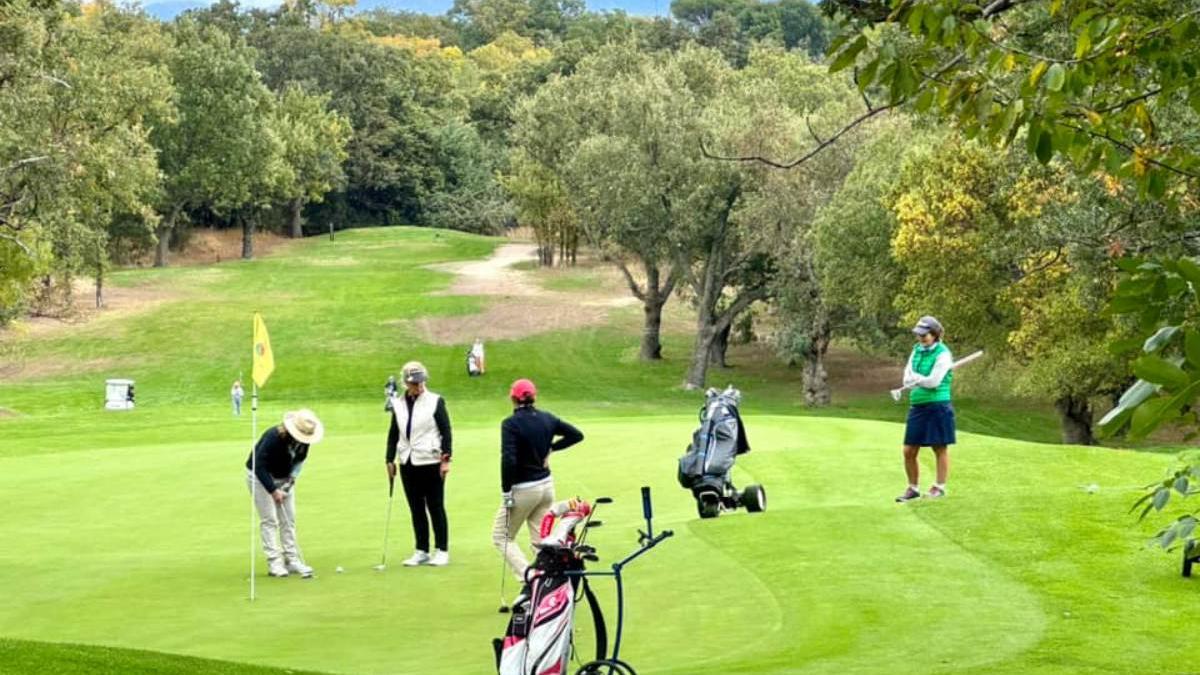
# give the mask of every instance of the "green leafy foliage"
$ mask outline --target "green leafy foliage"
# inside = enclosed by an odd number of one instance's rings
[[[1197,295],[1200,282],[1199,268],[1191,258],[1149,260],[1125,257],[1120,263],[1123,273],[1110,306],[1111,313],[1131,316],[1148,336],[1142,344],[1143,354],[1133,362],[1132,368],[1139,381],[1129,388],[1114,407],[1101,421],[1101,429],[1110,435],[1128,425],[1134,438],[1143,438],[1164,424],[1178,422],[1193,429],[1200,424],[1192,408],[1200,394],[1200,302]]]
[[[824,8],[839,21],[839,34],[830,47],[832,72],[856,66],[859,87],[882,97],[888,105],[904,105],[951,121],[967,135],[1006,145],[1024,133],[1030,154],[1044,164],[1059,156],[1086,174],[1103,165],[1108,172],[1135,182],[1143,196],[1179,198],[1200,176],[1200,147],[1193,133],[1200,110],[1200,78],[1196,78],[1200,52],[1200,2],[1163,0],[1121,1],[1098,0],[970,3],[959,0],[904,1],[900,0],[824,0]]]
[[[101,274],[106,261],[110,225],[128,213],[138,216],[144,229],[153,218],[151,207],[161,182],[154,150],[148,139],[151,120],[172,116],[172,85],[162,61],[170,45],[159,25],[99,3],[70,13],[39,3],[20,1],[0,5],[0,324],[20,314],[28,302],[70,301],[72,277],[84,271]],[[38,276],[40,295],[31,299],[30,282]],[[41,306],[42,313],[59,309]]]

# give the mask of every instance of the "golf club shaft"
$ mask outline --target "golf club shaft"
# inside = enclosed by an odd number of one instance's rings
[[[503,613],[508,606],[505,599],[504,591],[507,573],[506,574],[507,560],[507,551],[510,522],[511,507],[505,506],[505,529],[504,533],[505,539],[505,545],[504,549],[501,553],[501,565],[499,593],[500,601],[500,611]]]
[[[390,529],[390,522],[394,497],[394,492],[389,488],[389,494],[387,512],[385,523],[385,531],[383,543],[383,548],[381,562],[381,567],[386,567],[386,557],[388,550],[388,537]]]

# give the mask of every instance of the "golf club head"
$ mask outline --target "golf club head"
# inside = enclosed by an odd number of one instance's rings
[[[603,521],[590,521],[585,525],[585,529],[591,529],[600,527],[603,525]]]
[[[611,504],[614,500],[610,497],[599,497],[595,499],[595,504],[599,505],[600,504]]]
[[[386,564],[379,564],[381,565],[377,565],[372,568],[376,571],[377,571],[381,572],[386,570]]]
[[[498,613],[503,614],[507,614],[511,611],[509,606],[505,605],[501,605],[498,610]]]

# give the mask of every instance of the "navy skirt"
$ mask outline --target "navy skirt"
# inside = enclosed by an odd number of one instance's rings
[[[904,444],[914,446],[944,446],[956,443],[954,410],[949,402],[938,402],[914,405],[910,407],[907,418]]]

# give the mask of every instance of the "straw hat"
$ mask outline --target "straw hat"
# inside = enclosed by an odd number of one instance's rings
[[[289,435],[301,443],[309,445],[318,443],[322,440],[324,433],[323,425],[313,412],[307,408],[285,413],[283,423]]]

